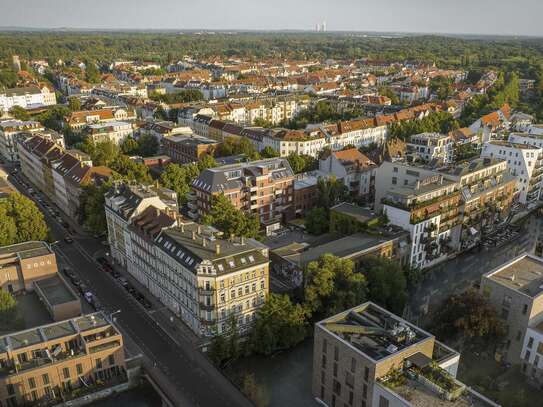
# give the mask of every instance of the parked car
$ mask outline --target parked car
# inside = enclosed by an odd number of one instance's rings
[[[121,285],[126,288],[129,286],[128,280],[127,279],[123,277],[119,277],[118,279]]]
[[[80,279],[76,277],[75,278],[71,280],[72,284],[76,287],[79,288],[79,287],[82,283]]]
[[[90,304],[92,304],[94,295],[93,297],[93,295],[92,292],[88,291],[84,293],[84,297],[86,301]]]
[[[92,302],[91,304],[95,311],[101,310],[102,309],[102,305],[101,303],[96,296],[93,296]]]
[[[142,304],[144,307],[144,308],[148,309],[148,310],[152,308],[152,304],[146,299],[144,299],[142,303]]]
[[[120,273],[116,271],[112,271],[111,275],[113,276],[111,277],[118,279],[121,275]]]
[[[69,280],[73,282],[76,278],[77,280],[77,275],[72,271],[69,269],[65,268],[63,271],[66,276]]]
[[[108,263],[107,259],[104,257],[99,257],[98,259],[97,257],[97,262],[103,266],[103,265]]]

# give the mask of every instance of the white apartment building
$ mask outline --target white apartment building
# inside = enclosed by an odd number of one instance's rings
[[[516,144],[524,144],[537,147],[543,149],[543,131],[540,133],[534,132],[530,133],[526,132],[520,132],[522,133],[517,132],[511,133],[508,138],[508,142]]]
[[[13,162],[19,161],[17,143],[17,139],[24,134],[28,133],[29,134],[37,132],[44,131],[44,127],[38,121],[23,121],[10,119],[8,120],[0,121],[0,154],[5,160]]]
[[[533,204],[539,199],[541,188],[543,172],[543,149],[532,145],[498,141],[492,141],[484,144],[481,154],[482,158],[496,158],[506,160],[508,168],[510,173],[517,178],[517,189],[519,196],[519,202],[523,204]]]
[[[55,93],[50,91],[46,86],[40,87],[33,86],[29,87],[8,89],[2,92],[0,90],[0,111],[8,112],[12,107],[17,106],[27,109],[53,105],[57,104]]]
[[[87,128],[87,135],[95,142],[111,141],[117,145],[119,145],[127,138],[133,135],[133,126],[131,123],[120,121],[113,121],[111,122],[90,124]]]
[[[454,158],[454,149],[453,151],[454,144],[451,136],[437,133],[423,133],[411,136],[407,145],[408,152],[412,155],[417,156],[428,162],[435,160],[441,160],[444,164],[448,164],[452,162]]]

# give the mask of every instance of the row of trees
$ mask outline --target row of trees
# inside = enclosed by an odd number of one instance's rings
[[[436,132],[446,134],[459,128],[459,124],[449,112],[432,112],[426,117],[420,120],[415,120],[396,122],[391,124],[389,129],[391,137],[396,137],[407,141],[411,135],[427,132]]]
[[[168,104],[179,103],[185,103],[203,100],[203,96],[202,92],[196,89],[184,89],[186,90],[181,90],[174,93],[160,94],[162,93],[151,93],[149,96],[150,99],[160,102],[163,102]]]
[[[364,115],[361,109],[356,109],[338,112],[335,106],[330,101],[322,100],[305,110],[301,111],[293,118],[282,123],[281,126],[291,129],[305,129],[308,124],[325,122],[329,121],[348,120]]]

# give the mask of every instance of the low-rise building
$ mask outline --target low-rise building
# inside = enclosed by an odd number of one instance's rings
[[[484,143],[480,157],[503,159],[501,160],[506,160],[509,171],[517,180],[517,184],[518,198],[520,203],[528,205],[533,204],[539,200],[542,186],[543,168],[543,149],[529,144],[519,144],[510,142],[494,141]]]
[[[293,192],[294,174],[287,160],[280,158],[269,159],[210,168],[205,170],[193,181],[189,204],[191,212],[189,216],[195,219],[205,214],[210,210],[213,196],[222,194],[230,200],[234,206],[244,212],[256,215],[268,234],[280,228],[283,221],[292,213],[291,208],[294,204]]]
[[[419,157],[426,162],[430,162],[438,160],[445,164],[451,163],[453,160],[453,148],[454,144],[451,136],[437,133],[423,133],[411,136],[407,145],[408,153],[414,157]]]
[[[120,379],[126,380],[126,367],[122,335],[112,323],[108,321],[103,313],[95,313],[6,335],[0,337],[0,404],[10,406],[42,403],[53,404],[63,403],[66,395],[70,396],[73,390],[97,384],[103,384]]]
[[[2,271],[0,274],[0,288],[11,293],[17,293],[21,291],[34,291],[34,282],[52,277],[57,273],[57,266],[56,257],[54,253],[46,242],[38,241],[31,241],[13,245],[0,247],[0,267]]]
[[[190,135],[183,135],[167,136],[162,139],[162,149],[163,153],[170,157],[173,162],[183,164],[197,162],[206,154],[212,156],[219,144],[217,141],[204,137],[192,134]]]
[[[56,96],[54,90],[53,92],[46,86],[39,87],[37,86],[32,86],[28,87],[24,87],[8,89],[4,91],[0,91],[0,111],[8,112],[12,108],[16,106],[26,109],[55,105],[56,103]]]
[[[460,358],[460,354],[436,340],[434,336],[371,302],[368,302],[321,321],[315,325],[312,388],[314,397],[325,406],[402,407],[426,407],[430,406],[443,407],[500,407],[474,391],[456,379]],[[395,386],[391,385],[396,378]]]
[[[171,137],[181,135],[186,136],[190,136],[194,133],[190,127],[177,125],[173,122],[169,121],[147,121],[144,125],[140,127],[139,132],[140,135],[150,135],[156,138],[160,143],[164,138]]]
[[[112,121],[108,122],[91,124],[86,127],[86,136],[91,138],[95,142],[104,142],[108,141],[113,143],[119,145],[127,138],[133,135],[134,131],[132,123],[121,121]]]
[[[54,321],[60,321],[79,316],[83,313],[79,297],[59,273],[47,278],[38,280],[34,282],[34,291],[38,296],[40,300]]]

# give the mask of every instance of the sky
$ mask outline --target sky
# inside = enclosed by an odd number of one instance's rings
[[[316,0],[0,0],[0,27],[128,29],[146,29],[269,30],[314,30],[317,23],[326,21],[328,31],[379,31],[441,33],[464,33],[543,36],[543,25],[540,20],[543,13],[543,0]]]

